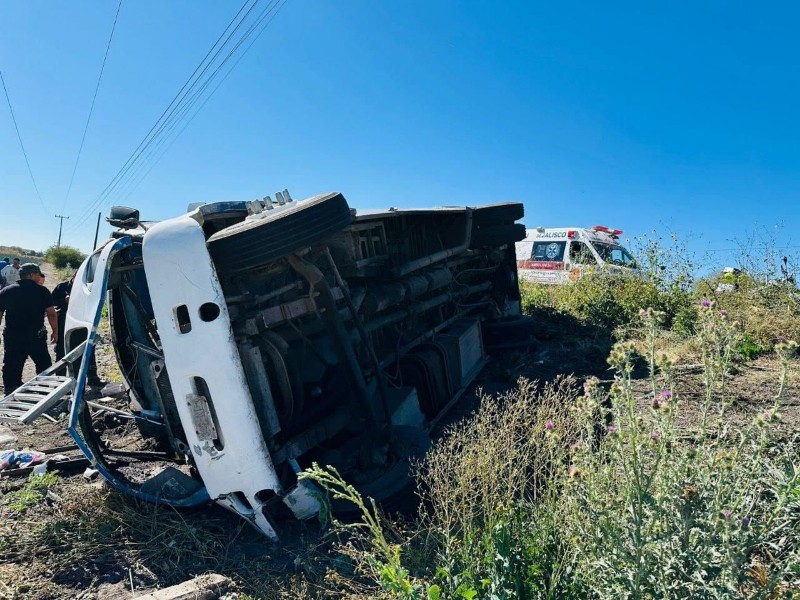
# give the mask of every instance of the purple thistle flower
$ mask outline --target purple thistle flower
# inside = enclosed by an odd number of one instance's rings
[[[709,308],[711,305],[711,301],[707,299],[703,299],[701,303],[701,306],[704,308]]]
[[[545,429],[548,431],[553,430],[555,425],[554,426],[554,422],[552,420],[548,420],[545,424]]]
[[[723,516],[727,519],[731,519],[730,518],[732,515],[732,511],[728,509],[724,509],[722,512]]]
[[[672,394],[673,393],[669,390],[663,390],[661,393],[661,397],[666,400],[671,398]]]
[[[751,521],[750,517],[744,516],[741,520],[741,524],[742,528],[746,528],[749,527]]]
[[[775,340],[779,343],[785,343],[787,342],[787,338],[784,336],[778,336]]]
[[[720,313],[719,313],[722,318],[726,318],[728,315],[727,311],[723,310],[721,310]]]
[[[658,398],[654,398],[651,405],[653,409],[654,409],[658,410],[661,406],[661,404]]]
[[[609,425],[607,428],[607,432],[610,434],[615,434],[618,430],[616,426],[614,425]]]
[[[661,437],[661,433],[658,431],[653,431],[650,435],[650,439],[656,441],[658,441]]]

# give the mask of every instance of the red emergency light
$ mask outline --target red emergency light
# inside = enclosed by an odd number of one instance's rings
[[[623,231],[622,230],[612,229],[608,227],[600,225],[596,225],[592,227],[592,230],[606,233],[614,237],[618,237],[618,236],[622,235]]]
[[[568,239],[572,239],[576,237],[576,234],[577,232],[573,230],[568,230],[567,235]]]

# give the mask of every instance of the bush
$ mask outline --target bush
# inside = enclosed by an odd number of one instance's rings
[[[698,317],[696,309],[692,306],[683,306],[677,310],[672,325],[672,331],[680,338],[684,339],[689,338],[696,333],[697,323]]]
[[[765,352],[765,348],[756,342],[750,334],[745,333],[741,338],[736,345],[736,352],[745,360],[752,360],[763,354]]]
[[[718,308],[727,312],[731,320],[740,323],[742,332],[754,346],[760,346],[762,353],[772,350],[778,340],[783,338],[800,339],[800,296],[797,289],[793,285],[764,283],[744,275],[739,277],[738,288],[734,292],[716,293],[716,278],[699,280],[697,288],[698,294],[713,300]]]
[[[613,329],[634,321],[642,309],[653,308],[664,313],[665,326],[670,327],[680,312],[687,310],[692,303],[691,294],[678,285],[663,289],[654,281],[646,279],[625,278],[600,272],[586,275],[576,281],[561,285],[522,283],[522,308],[529,314],[534,307],[547,306],[572,315],[585,323]]]
[[[80,250],[67,246],[50,246],[45,253],[45,258],[58,269],[64,269],[66,268],[77,269],[86,257]]]

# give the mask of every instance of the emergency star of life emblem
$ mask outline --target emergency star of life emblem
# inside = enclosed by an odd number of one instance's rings
[[[550,243],[546,248],[545,253],[548,259],[554,260],[558,256],[559,250],[559,245],[555,243]]]

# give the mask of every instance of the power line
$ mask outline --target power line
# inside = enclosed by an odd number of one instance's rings
[[[0,78],[13,122],[16,132],[23,154],[31,180],[37,195],[43,208],[47,210],[36,183],[29,161],[22,139],[14,113],[10,99],[2,73],[0,70]]]
[[[743,245],[745,246],[734,248],[708,249],[704,249],[704,252],[735,252],[744,250],[779,250],[800,249],[800,246],[795,245],[779,246],[753,246]]]
[[[113,38],[118,18],[123,0],[119,0],[118,5],[105,51],[100,71],[94,92],[81,140],[66,194],[62,206],[62,212],[66,204],[70,195],[79,162],[84,145],[90,122],[104,71],[110,48]]]
[[[94,210],[113,193],[124,187],[129,187],[128,194],[133,191],[190,123],[273,19],[287,0],[273,0],[254,18],[245,32],[235,42],[231,41],[261,0],[256,0],[247,8],[252,0],[246,0],[242,7],[226,28],[206,55],[123,166],[93,203],[90,210]],[[192,109],[198,103],[209,86],[240,48],[257,30],[257,33],[219,83],[205,98],[197,110],[192,113]],[[175,130],[188,115],[189,119],[173,138],[163,152],[158,153]],[[232,45],[227,54],[218,63],[210,75],[203,77],[215,64],[225,48]],[[77,228],[83,223],[91,212],[87,211],[76,225]],[[147,162],[156,154],[155,162],[148,167]]]
[[[255,0],[245,14],[207,62],[195,79],[188,85],[191,80],[200,68],[201,63],[184,85],[179,95],[183,92],[182,96],[178,102],[173,101],[162,116],[153,128],[158,127],[147,142],[141,148],[120,178],[108,192],[108,194],[119,189],[125,176],[131,173],[126,184],[136,176],[135,169],[140,172],[143,170],[145,161],[163,144],[166,135],[172,132],[194,104],[194,98],[204,91],[219,69],[215,70],[206,80],[198,91],[192,92],[225,47],[254,10],[260,0]],[[137,162],[144,153],[158,138],[156,149],[150,151],[141,161]],[[252,31],[252,27],[241,36],[245,37]],[[204,58],[204,62],[213,50],[213,46]],[[250,0],[247,0],[240,10],[241,12]],[[235,51],[241,43],[240,41],[231,52]],[[230,54],[223,60],[223,64],[228,60]],[[168,109],[169,113],[163,118]]]
[[[79,227],[94,211],[111,193],[130,170],[145,150],[163,129],[185,97],[189,90],[196,85],[197,81],[205,72],[224,46],[242,25],[260,0],[245,0],[241,7],[173,98],[144,137],[109,183],[100,193],[91,206],[74,226]],[[252,2],[250,9],[246,7]],[[226,35],[229,36],[222,42]],[[246,8],[247,12],[242,16]],[[228,33],[232,26],[232,32]],[[209,60],[213,52],[214,56]]]
[[[169,141],[169,136],[184,118],[200,100],[200,96],[210,84],[213,79],[233,55],[244,40],[243,38],[203,85],[200,90],[194,93],[182,115],[178,117],[153,151],[145,158],[145,162],[152,154],[157,156],[149,167],[128,190],[119,195],[123,199],[129,197],[138,186],[142,182],[201,111],[206,104],[226,80],[252,46],[288,0],[278,0],[270,7],[276,7],[272,14],[262,16],[248,31],[245,36],[249,35],[253,29],[257,27],[269,16],[267,21],[213,89],[203,100],[199,107],[194,111],[177,134]],[[158,151],[168,139],[168,146],[159,154]],[[141,173],[147,165],[143,161],[142,168],[138,170]],[[136,175],[131,175],[132,182]]]

